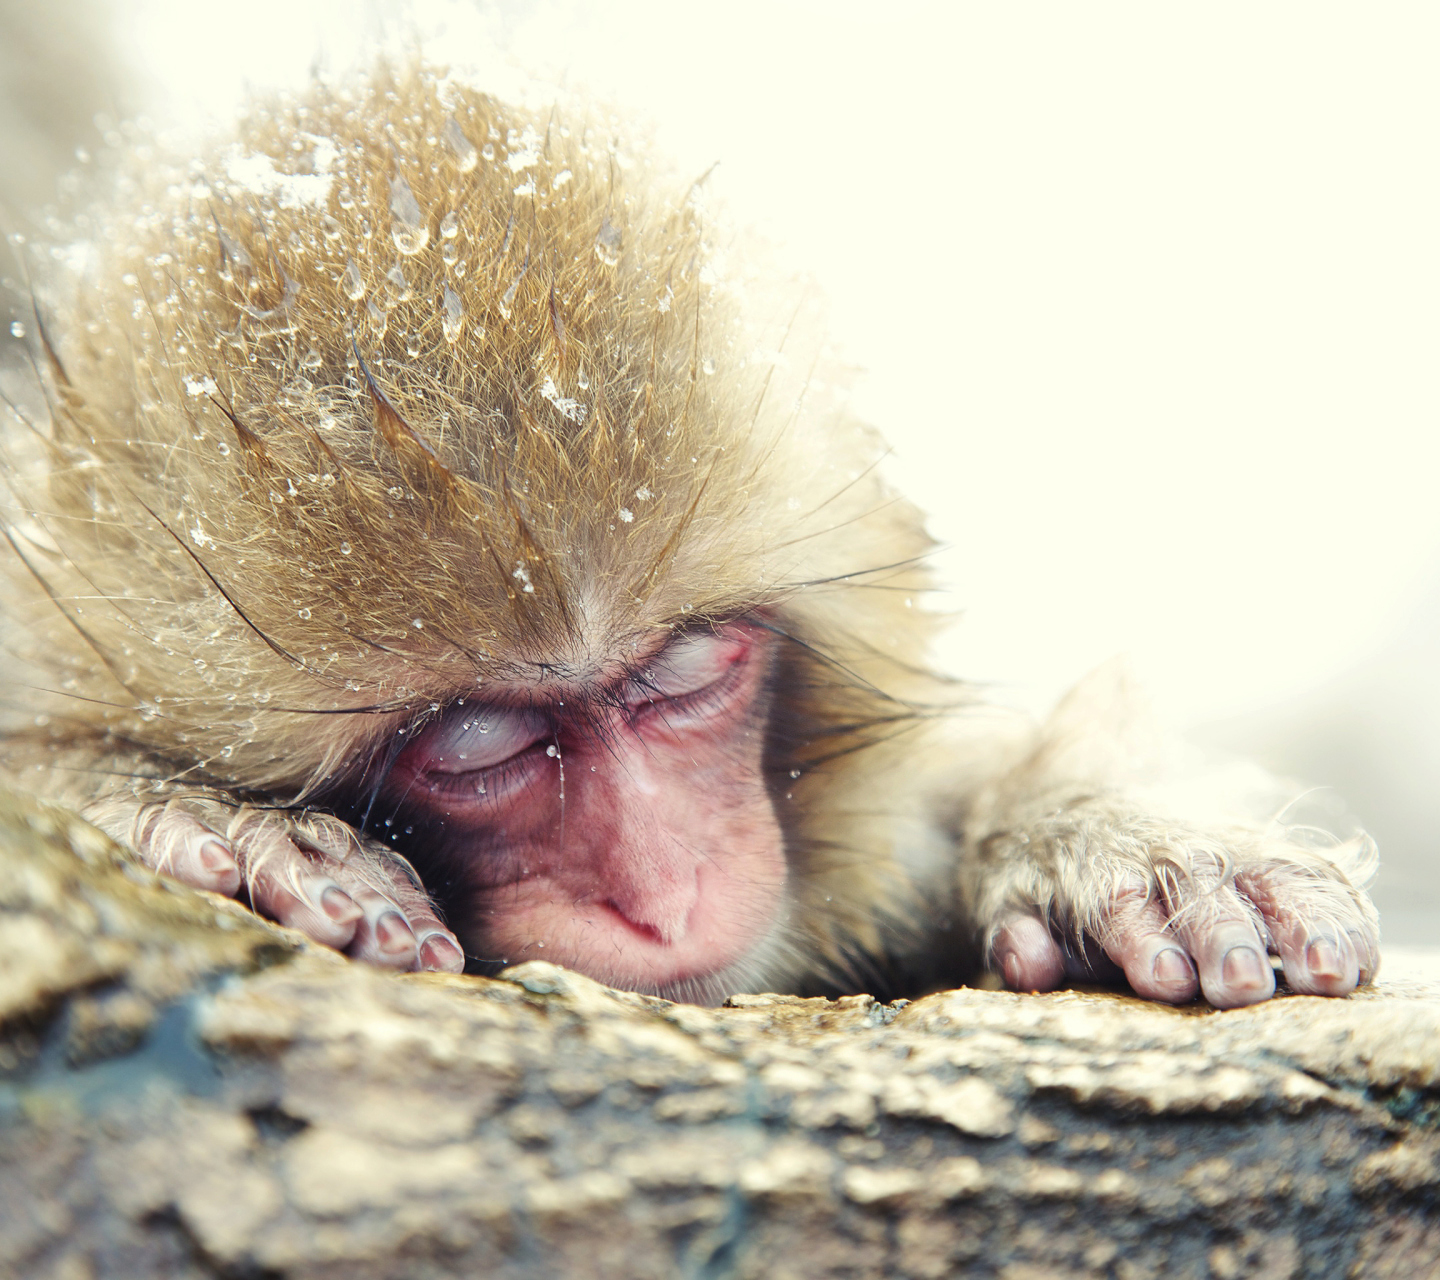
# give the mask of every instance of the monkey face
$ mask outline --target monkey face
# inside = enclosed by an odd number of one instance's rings
[[[762,768],[771,691],[773,636],[743,619],[681,633],[634,662],[610,664],[605,674],[587,680],[554,678],[494,685],[451,706],[418,732],[394,761],[381,797],[396,813],[390,828],[410,832],[402,847],[449,908],[451,922],[471,955],[499,965],[543,957],[624,988],[696,995],[759,948],[783,914],[787,870],[781,832]]]

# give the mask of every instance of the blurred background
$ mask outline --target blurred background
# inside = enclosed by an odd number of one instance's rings
[[[1440,944],[1440,365],[1440,10],[1431,4],[1223,3],[860,4],[843,2],[370,3],[282,0],[198,6],[191,0],[0,0],[0,196],[9,228],[22,228],[108,121],[140,113],[197,127],[226,118],[247,88],[301,82],[315,65],[343,68],[396,38],[482,72],[500,93],[537,74],[649,118],[661,147],[698,175],[718,160],[713,181],[737,220],[757,228],[829,295],[836,344],[859,371],[857,408],[896,444],[890,474],[931,513],[948,608],[961,612],[940,656],[947,667],[1038,713],[1096,663],[1128,652],[1164,716],[1208,747],[1251,755],[1281,773],[1332,786],[1379,840],[1384,864],[1375,891],[1389,942]]]

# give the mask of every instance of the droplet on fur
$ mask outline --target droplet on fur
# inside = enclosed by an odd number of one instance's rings
[[[447,240],[457,237],[459,230],[458,218],[454,210],[446,213],[440,224],[440,235]]]
[[[481,149],[481,156],[488,162],[494,160],[496,153],[493,144],[487,142]]]
[[[315,371],[323,366],[323,358],[319,350],[312,345],[299,362],[299,367],[308,371]]]
[[[452,116],[447,120],[442,132],[445,141],[455,157],[459,173],[467,173],[474,169],[478,162],[478,152]]]
[[[412,625],[416,630],[423,629],[424,624],[423,620],[416,618],[412,620]]]
[[[416,332],[412,331],[406,334],[406,351],[410,358],[414,359],[419,357],[422,347],[421,341],[419,336]]]
[[[405,302],[414,294],[412,288],[399,264],[395,264],[386,274],[385,278],[391,295],[396,302]]]
[[[559,756],[558,748],[553,744],[549,744],[546,749],[546,755],[551,758],[555,758]]]
[[[341,237],[343,229],[340,223],[332,216],[327,214],[322,217],[322,230],[326,239],[335,240]]]
[[[20,321],[16,320],[11,323],[9,327],[10,334],[15,338],[20,339],[26,337],[26,330],[24,324]]]
[[[457,293],[447,285],[442,293],[442,330],[445,340],[450,343],[456,342],[460,336],[463,328],[464,312],[461,301]]]
[[[376,341],[383,339],[388,327],[388,315],[376,305],[373,299],[366,302],[367,315]]]
[[[217,449],[222,456],[229,456],[231,450],[229,444],[223,441],[217,442]]]
[[[366,294],[366,288],[355,260],[351,257],[341,278],[341,287],[347,298],[352,301],[359,301]]]
[[[453,267],[459,259],[459,247],[455,241],[445,241],[441,248],[441,253],[442,259],[447,266]]]
[[[707,375],[712,375],[716,372],[716,367],[713,360],[707,358],[702,363],[702,371]]]
[[[340,553],[346,557],[352,553],[352,545],[347,541],[342,541],[339,547]]]
[[[312,617],[312,612],[308,607],[297,610],[297,616],[302,620],[308,620]]]
[[[577,384],[581,390],[587,390],[590,386],[590,378],[588,373],[582,366],[577,372]]]
[[[390,209],[392,217],[391,236],[397,250],[403,255],[412,256],[422,251],[429,242],[429,231],[420,208],[406,179],[398,174],[391,180],[390,197]]]
[[[595,252],[600,261],[608,266],[613,267],[618,264],[622,241],[621,231],[606,218],[602,223],[595,242]]]
[[[522,278],[518,276],[505,292],[498,305],[499,309],[503,317],[509,319],[512,313],[513,303]]]

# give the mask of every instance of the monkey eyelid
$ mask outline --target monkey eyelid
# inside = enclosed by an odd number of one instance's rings
[[[425,771],[440,774],[464,774],[503,763],[552,733],[547,719],[537,712],[525,709],[479,708],[439,728],[425,742]]]
[[[705,689],[722,679],[745,657],[752,642],[737,627],[723,630],[692,632],[680,636],[658,653],[630,682],[624,693],[625,701],[633,708],[639,708],[658,699],[678,699]]]

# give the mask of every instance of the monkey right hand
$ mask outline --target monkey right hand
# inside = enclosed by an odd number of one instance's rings
[[[385,846],[362,836],[345,823],[329,815],[257,808],[200,791],[169,799],[115,798],[87,805],[85,817],[135,852],[145,865],[190,886],[247,901],[256,912],[359,960],[387,969],[461,972],[464,954],[454,934],[444,926],[409,863]]]

